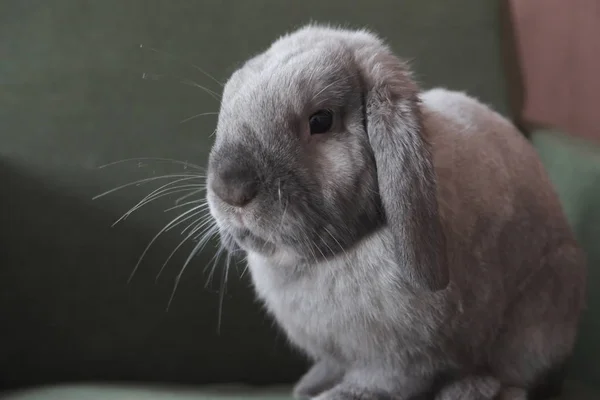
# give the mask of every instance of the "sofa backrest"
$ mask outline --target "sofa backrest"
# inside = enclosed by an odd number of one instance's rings
[[[395,51],[411,61],[424,88],[439,85],[467,91],[504,113],[509,113],[501,47],[499,5],[497,1],[468,0],[439,0],[403,2],[388,0],[332,1],[224,0],[220,1],[116,0],[64,2],[3,2],[0,30],[0,165],[2,215],[0,226],[0,384],[5,387],[76,380],[126,380],[194,383],[236,381],[260,383],[294,380],[304,366],[255,301],[247,277],[238,278],[241,268],[231,270],[217,333],[220,303],[219,287],[222,268],[218,264],[213,285],[205,289],[209,264],[215,253],[215,242],[194,258],[180,282],[168,312],[164,311],[191,245],[180,248],[155,283],[155,279],[165,260],[182,239],[181,227],[159,236],[129,284],[128,277],[147,244],[179,211],[164,212],[178,195],[156,200],[111,228],[112,223],[165,180],[158,179],[141,186],[130,186],[93,201],[93,196],[135,180],[193,171],[192,166],[147,158],[175,159],[204,166],[211,142],[219,103],[195,84],[219,91],[220,87],[191,64],[199,66],[222,82],[245,59],[265,48],[274,38],[311,20],[373,29],[388,39]],[[102,164],[134,158],[143,158],[98,169]]]

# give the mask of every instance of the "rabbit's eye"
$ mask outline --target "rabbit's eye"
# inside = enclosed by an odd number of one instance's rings
[[[309,121],[310,127],[310,134],[320,134],[328,132],[331,128],[333,123],[333,113],[329,110],[319,110],[310,117]]]

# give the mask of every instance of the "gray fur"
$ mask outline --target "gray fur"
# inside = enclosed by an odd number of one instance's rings
[[[322,400],[379,399],[412,399],[432,392],[438,400],[503,398],[517,400],[536,387],[552,369],[563,363],[571,353],[584,300],[585,261],[562,212],[559,202],[533,148],[506,119],[467,95],[442,89],[420,92],[405,65],[372,33],[311,25],[285,36],[236,71],[225,86],[215,142],[209,158],[207,199],[225,244],[245,251],[256,293],[293,343],[316,363],[295,388],[294,395]],[[247,183],[251,179],[257,196],[241,208],[222,201],[215,193]],[[335,120],[331,133],[309,136],[308,116],[322,108],[334,110]]]

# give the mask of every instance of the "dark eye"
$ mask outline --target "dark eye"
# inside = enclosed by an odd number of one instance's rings
[[[310,117],[309,121],[310,127],[310,134],[320,134],[328,132],[331,128],[333,123],[333,113],[329,110],[319,110]]]

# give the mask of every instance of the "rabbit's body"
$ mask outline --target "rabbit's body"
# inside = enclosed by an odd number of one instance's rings
[[[310,27],[279,40],[270,50],[249,62],[226,86],[219,128],[226,139],[217,139],[209,170],[209,202],[225,243],[235,243],[245,251],[256,292],[292,341],[316,362],[295,388],[295,395],[323,400],[380,399],[408,399],[429,393],[441,400],[468,399],[523,399],[543,386],[549,374],[562,365],[572,350],[584,293],[585,263],[550,183],[533,148],[507,120],[474,99],[460,93],[436,89],[418,94],[402,68],[377,39],[367,33]],[[300,139],[301,153],[289,146],[280,130],[269,131],[271,120],[293,131],[295,126],[269,112],[303,103],[300,95],[286,103],[288,94],[268,92],[269,85],[292,84],[291,71],[314,73],[302,60],[289,64],[309,43],[318,50],[321,40],[327,55],[338,77],[312,92],[312,98],[329,89],[337,97],[331,108],[343,108],[345,130]],[[366,93],[363,108],[355,97],[355,88],[363,86],[379,88]],[[364,150],[363,118],[377,169]],[[352,61],[357,63],[363,79],[355,82]],[[233,152],[243,165],[233,164],[226,155]],[[387,109],[398,100],[398,107],[385,114]],[[258,125],[256,115],[269,116]],[[289,169],[278,161],[298,164]],[[346,60],[346,44],[353,55]],[[254,147],[262,156],[248,153]]]
[[[411,290],[394,260],[392,234],[383,227],[333,259],[312,265],[296,274],[297,266],[249,252],[248,262],[257,291],[293,343],[315,358],[338,364],[343,368],[377,367],[386,370],[392,365],[412,370],[422,369],[443,374],[458,369],[476,371],[489,368],[494,376],[515,387],[526,387],[539,378],[538,373],[563,362],[573,343],[576,316],[570,307],[580,301],[580,255],[567,224],[552,224],[551,212],[562,213],[553,192],[519,185],[525,173],[535,180],[547,180],[530,146],[509,122],[477,101],[460,93],[435,89],[422,95],[426,130],[430,135],[437,174],[444,177],[438,187],[441,215],[447,237],[457,239],[448,242],[451,283],[444,291],[424,294]],[[504,203],[490,210],[486,196],[505,199]],[[505,174],[506,166],[515,163],[522,169],[517,175]],[[554,289],[560,286],[572,287],[562,293]],[[537,202],[544,202],[547,207],[540,209]],[[489,243],[490,236],[498,238]]]

